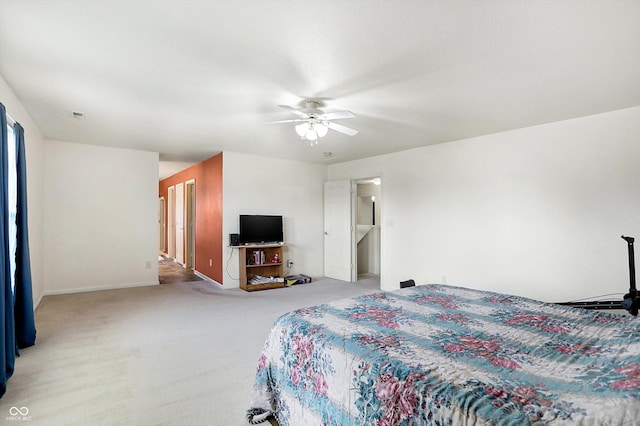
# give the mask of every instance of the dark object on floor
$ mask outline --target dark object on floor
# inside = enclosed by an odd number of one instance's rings
[[[312,281],[311,277],[307,276],[303,274],[298,274],[296,275],[290,275],[285,277],[285,284],[286,286],[290,286],[296,284],[304,284],[309,283]]]
[[[412,279],[408,279],[410,280],[402,281],[400,283],[400,288],[405,288],[415,286],[415,281]]]

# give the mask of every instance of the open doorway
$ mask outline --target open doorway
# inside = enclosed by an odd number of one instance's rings
[[[169,223],[166,241],[169,245],[166,251],[160,250],[158,258],[158,281],[162,284],[196,281],[202,280],[195,271],[195,228],[196,202],[195,179],[187,181],[168,187],[168,202],[163,202],[165,198],[161,197],[160,208],[162,212],[159,217],[164,214]],[[165,207],[167,211],[164,213]]]
[[[379,288],[381,261],[381,178],[374,177],[365,179],[328,181],[324,185],[324,276],[349,282],[360,282],[364,280],[373,280]]]
[[[160,284],[165,284],[196,281],[202,280],[195,271],[195,251],[196,247],[195,228],[196,201],[195,180],[194,179],[179,183],[168,188],[168,202],[165,202],[163,197],[160,198],[160,204],[159,223],[164,215],[168,224],[167,236],[165,242],[168,246],[166,251],[160,250],[158,261],[158,272]]]
[[[357,281],[363,280],[376,279],[379,281],[381,260],[381,180],[378,176],[373,178],[361,179],[356,180],[356,186],[355,219],[355,235],[354,242],[356,277]]]

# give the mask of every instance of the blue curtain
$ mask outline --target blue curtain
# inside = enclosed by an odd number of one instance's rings
[[[23,348],[35,345],[36,332],[33,308],[32,286],[30,262],[28,231],[26,165],[24,139],[24,130],[19,123],[15,123],[13,130],[15,135],[16,151],[17,189],[17,215],[16,219],[17,231],[16,258],[15,285],[15,336],[18,347]]]
[[[13,373],[15,364],[16,350],[14,319],[14,303],[11,285],[11,268],[9,242],[8,169],[8,139],[6,109],[0,102],[0,287],[0,398],[6,391],[7,381]]]

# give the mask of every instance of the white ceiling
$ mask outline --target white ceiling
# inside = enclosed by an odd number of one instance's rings
[[[220,0],[216,1],[120,0],[0,0],[0,73],[48,139],[158,151],[162,160],[189,164],[226,150],[313,162],[327,162],[323,152],[333,152],[331,161],[344,161],[640,105],[640,1],[533,0],[388,1]],[[265,125],[264,121],[295,118],[277,104],[300,106],[307,97],[321,100],[325,111],[349,109],[358,117],[338,122],[360,131],[352,138],[332,131],[314,148],[299,140],[291,124]],[[73,119],[72,110],[85,113],[83,120]]]

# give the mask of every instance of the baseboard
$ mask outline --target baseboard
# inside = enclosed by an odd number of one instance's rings
[[[53,295],[68,294],[98,291],[118,289],[130,288],[150,286],[159,285],[159,281],[157,280],[155,281],[134,283],[128,284],[114,285],[98,287],[67,289],[48,291],[44,291],[44,296]]]
[[[225,287],[216,281],[205,275],[201,273],[194,269],[193,271],[195,275],[196,275],[204,280],[212,283],[222,289],[225,288]]]
[[[37,301],[34,302],[34,313],[37,310],[41,303],[44,297],[44,294],[41,294]]]

